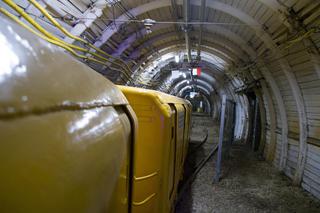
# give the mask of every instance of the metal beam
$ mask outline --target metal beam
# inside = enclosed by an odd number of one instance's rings
[[[172,91],[179,92],[184,85],[188,84],[187,82],[191,80],[185,79],[181,81],[179,81],[179,82],[175,84],[173,88],[171,86],[171,91],[167,91],[169,93],[173,92]],[[210,93],[214,91],[213,87],[212,86],[207,84],[206,82],[201,80],[202,81],[197,81],[196,83],[196,81],[192,84],[196,84],[198,86],[203,86],[201,87],[206,88],[206,91],[208,91],[210,96]]]
[[[206,51],[212,54],[217,56],[223,60],[229,65],[233,63],[233,59],[232,59],[228,57],[220,51],[215,50],[210,48],[210,49],[204,47],[203,46],[202,51]],[[179,46],[179,48],[177,49],[181,50],[181,47],[185,47],[185,42],[181,43],[181,41],[177,40],[173,40],[175,41],[168,42],[162,45],[156,47],[155,51],[159,51],[166,48],[175,47]],[[141,63],[145,62],[150,55],[152,55],[152,53],[148,52],[148,53],[144,55],[138,59],[137,64],[133,70],[141,65]],[[207,44],[210,45],[209,41]]]
[[[147,48],[152,44],[153,44],[157,41],[165,39],[174,38],[176,38],[176,33],[174,32],[168,32],[170,33],[165,33],[152,37],[139,46],[135,47],[133,51],[130,53],[129,58],[131,59],[135,59],[139,58],[140,55],[143,50],[143,49]],[[224,54],[223,59],[227,59],[228,61],[232,61],[236,62],[240,58],[237,58],[242,56],[238,54],[241,52],[236,52],[229,49],[231,48],[229,48],[224,47],[222,42],[218,42],[222,40],[216,39],[213,41],[204,41],[203,39],[203,45],[209,46],[214,49],[218,50],[222,53]],[[215,36],[210,34],[206,37],[210,38],[214,38]],[[219,54],[220,59],[221,58],[221,54]],[[175,39],[174,41],[180,41]],[[169,44],[173,42],[171,42],[166,43]],[[156,45],[153,47],[157,47]]]
[[[122,55],[127,49],[131,47],[133,43],[139,39],[144,39],[147,34],[145,27],[143,27],[143,28],[138,31],[140,32],[135,32],[133,33],[120,43],[117,48],[112,54],[112,55],[117,57]],[[152,32],[150,35],[154,34],[154,32],[158,30],[166,29],[169,27],[166,25],[157,24],[157,25],[152,26]]]
[[[107,6],[107,1],[103,0],[99,0],[94,3],[93,7],[91,7],[84,12],[85,13],[81,15],[79,23],[76,24],[69,32],[75,36],[79,36],[88,28],[100,17],[102,16],[103,12],[102,13],[103,9]],[[75,42],[74,41],[74,39],[67,37],[64,40],[69,43]]]
[[[191,85],[186,85],[178,92],[180,93],[174,94],[180,97],[189,89],[190,89],[191,91],[192,87]],[[207,90],[206,92],[206,89],[201,86],[198,87],[198,88],[200,91],[208,96],[210,96],[210,92],[209,94]]]
[[[268,114],[270,117],[270,143],[269,143],[266,155],[266,159],[270,162],[274,159],[274,156],[276,148],[276,141],[277,143],[276,134],[276,115],[273,103],[272,97],[267,86],[267,82],[266,84],[265,80],[261,80],[260,83],[264,91],[265,99],[266,104],[268,108]]]
[[[236,35],[236,34],[229,30],[220,26],[216,26],[216,27],[208,29],[207,33],[203,34],[202,36],[202,40],[207,37],[213,39],[218,42],[222,46],[223,46],[239,56],[242,60],[247,61],[249,60],[247,51],[249,54],[252,49],[248,49],[245,41],[241,39],[242,38]],[[135,40],[137,37],[136,33],[135,33],[131,35],[118,46],[117,50],[112,55],[119,56],[130,47],[131,47],[136,40]],[[153,29],[153,32],[149,37],[153,38],[157,36],[161,33],[156,33],[156,30],[160,30],[168,27],[166,26],[168,25],[155,25]],[[194,26],[195,31],[199,30],[199,28],[195,27]],[[173,33],[168,32],[168,34],[172,35]],[[135,47],[134,51],[138,50]],[[151,37],[151,35],[156,35],[154,36]],[[161,38],[159,37],[159,39],[163,39]],[[138,39],[140,39],[139,36]],[[254,52],[251,53],[254,54]]]

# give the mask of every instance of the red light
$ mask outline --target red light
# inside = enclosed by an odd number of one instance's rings
[[[192,71],[192,75],[196,76],[200,76],[201,74],[201,68],[199,67],[195,68],[193,68]]]
[[[201,68],[199,66],[197,69],[197,76],[200,76],[201,74]]]

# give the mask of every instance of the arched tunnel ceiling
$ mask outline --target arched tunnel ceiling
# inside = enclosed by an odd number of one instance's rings
[[[222,87],[223,82],[225,77],[225,73],[217,65],[213,60],[213,56],[211,57],[202,56],[202,61],[197,64],[198,66],[202,67],[202,72],[200,76],[194,76],[195,81],[194,79],[193,83],[197,85],[198,84],[206,85],[206,90],[209,96],[212,91],[218,91],[224,93],[223,85]],[[158,67],[159,71],[148,73],[149,77],[153,81],[157,82],[161,81],[165,84],[170,84],[170,85],[165,92],[172,92],[180,89],[179,84],[187,81],[191,81],[191,74],[187,71],[186,77],[179,76],[178,78],[171,79],[171,70],[177,70],[179,65],[174,62],[174,57],[171,57],[162,63],[166,66]],[[146,68],[142,68],[141,71],[149,72],[147,71],[150,70]],[[168,53],[172,53],[173,49],[168,49]],[[162,73],[160,77],[156,76],[158,72]],[[179,53],[173,53],[173,55],[177,55]],[[207,53],[203,50],[203,54]],[[166,50],[164,54],[167,54]],[[152,64],[152,62],[149,63]]]
[[[237,77],[237,86],[242,85],[242,81],[250,82],[256,79],[264,78],[272,85],[272,77],[268,73],[267,67],[263,67],[263,71],[259,70],[262,64],[277,58],[280,69],[284,72],[293,92],[297,86],[295,80],[290,74],[291,69],[286,59],[283,58],[284,52],[281,45],[286,42],[289,34],[298,29],[295,22],[300,16],[299,21],[306,27],[313,24],[317,17],[311,14],[320,6],[312,0],[236,0],[129,0],[125,1],[117,0],[100,0],[88,2],[83,0],[74,0],[74,4],[66,7],[47,1],[39,1],[57,15],[73,17],[73,25],[64,24],[72,34],[81,35],[113,56],[119,57],[126,61],[135,74],[131,84],[143,77],[141,70],[166,53],[173,52],[184,52],[189,57],[187,49],[196,52],[202,51],[213,55],[212,60],[208,59],[209,63],[214,63],[214,58],[222,59],[224,73],[232,78]],[[118,75],[114,76],[114,68],[91,64],[90,65],[106,75],[113,75],[112,79],[116,80]],[[24,0],[17,0],[21,6],[28,6]],[[150,26],[146,28],[146,20],[154,20]],[[260,71],[242,71],[252,67]],[[295,98],[297,103],[302,98],[298,94]],[[118,83],[129,83],[123,81],[118,77]],[[280,90],[273,85],[273,90]],[[29,9],[32,14],[35,10]],[[175,86],[169,86],[172,90]],[[165,82],[161,79],[160,84]]]
[[[273,81],[265,71],[243,71],[255,63],[254,69],[260,66],[262,57],[266,63],[266,55],[269,60],[280,58],[277,63],[285,74],[292,88],[297,87],[289,73],[290,69],[288,63],[283,57],[284,52],[281,48],[281,44],[285,43],[289,34],[295,31],[296,26],[294,20],[298,18],[292,15],[293,10],[302,17],[301,22],[306,26],[313,23],[317,16],[312,16],[310,11],[314,11],[318,7],[316,3],[309,7],[308,5],[315,1],[309,0],[302,1],[294,0],[166,0],[129,0],[125,1],[117,0],[103,0],[91,1],[90,5],[85,0],[74,0],[73,8],[69,6],[60,9],[61,5],[46,1],[40,1],[56,14],[63,16],[69,15],[75,19],[72,26],[68,28],[70,32],[84,37],[113,56],[119,57],[126,61],[135,75],[130,82],[134,83],[139,81],[138,79],[143,78],[142,73],[136,71],[147,66],[143,65],[152,63],[166,52],[180,52],[184,51],[188,58],[190,57],[189,50],[207,52],[214,56],[211,61],[212,64],[216,56],[224,61],[222,69],[230,78],[237,77],[240,82],[245,81],[249,83],[255,79],[265,78],[269,82]],[[89,64],[94,68],[119,83],[128,83],[116,73],[116,67],[112,66],[107,67],[94,64]],[[302,97],[298,95],[294,98],[298,101]],[[273,85],[274,90],[278,89]]]
[[[261,111],[265,111],[265,123],[270,135],[270,146],[279,148],[276,141],[281,141],[281,151],[277,155],[279,167],[282,172],[286,168],[289,150],[289,139],[294,142],[298,151],[293,179],[295,183],[300,183],[306,163],[309,141],[319,140],[320,102],[319,86],[320,78],[320,22],[320,1],[316,0],[125,0],[62,0],[56,1],[36,0],[46,8],[67,31],[104,50],[107,63],[98,63],[81,60],[116,83],[155,89],[184,97],[192,91],[198,91],[216,106],[220,101],[220,96],[226,94],[228,99],[237,103],[237,115],[245,126],[249,116],[249,97],[243,94],[249,90],[262,100]],[[30,6],[29,0],[14,0],[43,27],[69,43],[78,44],[73,38],[68,38],[48,22],[35,7]],[[201,67],[202,75],[191,77],[190,68]],[[238,134],[244,139],[249,127],[239,128]],[[9,10],[12,14],[18,15],[11,9],[0,0],[0,5]],[[172,70],[179,70],[179,77],[173,78]],[[177,63],[175,56],[179,56]],[[95,59],[94,54],[90,54]]]
[[[202,51],[207,47],[212,48],[212,53],[220,57],[227,63],[228,67],[235,64],[242,64],[255,59],[265,51],[271,49],[277,56],[281,55],[276,46],[273,39],[282,34],[290,28],[290,24],[283,18],[287,11],[278,2],[273,0],[267,1],[249,1],[245,3],[241,1],[237,4],[226,1],[220,1],[206,0],[206,8],[207,17],[204,18],[208,22],[218,22],[222,24],[203,26],[201,46]],[[122,57],[130,61],[134,60],[136,64],[133,64],[134,70],[147,60],[149,56],[162,50],[170,46],[176,45],[176,49],[181,50],[185,49],[183,32],[179,29],[181,26],[174,23],[168,23],[156,24],[151,28],[152,32],[148,35],[142,24],[130,23],[124,23],[131,18],[127,14],[123,14],[115,19],[114,23],[117,27],[110,27],[104,30],[102,34],[97,40],[96,45],[108,50],[108,46],[114,46],[115,40],[118,40],[117,44],[111,51],[113,55]],[[132,16],[141,20],[144,18],[149,18],[159,21],[168,20],[168,16],[162,16],[170,14],[169,20],[177,20],[177,17],[184,17],[182,10],[185,3],[189,2],[191,9],[190,20],[197,20],[199,16],[201,1],[192,0],[190,1],[183,1],[157,0],[159,1],[141,2],[141,4],[137,1],[133,3],[128,11]],[[195,49],[199,35],[199,25],[194,25],[190,31],[190,37],[195,39],[190,48]],[[258,15],[256,11],[247,11],[248,8],[259,10],[269,14],[268,20],[264,17]],[[121,34],[122,39],[118,39],[119,31],[123,26],[128,29],[128,33]],[[176,11],[171,8],[178,8]],[[130,25],[135,25],[135,27],[130,27]]]

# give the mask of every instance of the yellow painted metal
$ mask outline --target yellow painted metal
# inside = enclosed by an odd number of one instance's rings
[[[67,212],[128,212],[128,196],[130,184],[129,170],[130,166],[130,149],[133,139],[133,132],[136,128],[135,117],[126,99],[117,87],[103,77],[80,62],[75,60],[60,49],[36,37],[16,24],[1,17],[0,25],[0,49],[2,57],[0,61],[0,139],[0,211],[5,213],[18,212]]]
[[[187,154],[188,147],[190,138],[191,122],[192,105],[191,104],[188,100],[185,100],[185,104],[183,105],[185,109],[186,114],[185,121],[185,129],[184,146],[183,151],[184,149],[184,161]]]
[[[134,148],[134,172],[132,203],[132,212],[137,212],[142,213],[146,212],[163,213],[171,212],[175,201],[178,183],[182,170],[183,146],[183,140],[185,112],[183,106],[189,107],[186,102],[182,99],[155,91],[138,88],[119,86],[119,87],[127,98],[138,118],[139,129],[137,135],[137,139]],[[179,125],[176,115],[181,117]]]
[[[179,182],[182,177],[183,170],[184,156],[185,150],[184,152],[185,144],[184,146],[185,140],[184,142],[185,126],[185,118],[186,114],[184,106],[181,104],[175,104],[174,107],[176,111],[176,129],[175,127],[176,133],[176,144],[177,148],[176,153],[176,170],[178,175],[176,177],[176,184],[178,185]]]

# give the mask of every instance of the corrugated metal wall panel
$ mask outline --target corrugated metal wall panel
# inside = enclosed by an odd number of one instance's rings
[[[274,159],[273,163],[276,168],[279,168],[280,161],[281,151],[281,134],[277,133],[276,135],[277,135],[276,149],[275,152]]]
[[[302,187],[306,190],[313,194],[315,196],[320,199],[320,147],[315,146],[309,144],[308,146],[307,159],[305,168],[302,181]]]
[[[265,144],[263,152],[263,157],[266,158],[267,156],[267,154],[269,150],[270,146],[270,130],[268,129],[266,129],[265,134],[266,132]]]
[[[304,98],[306,109],[308,119],[312,118],[312,120],[308,120],[309,130],[308,134],[309,137],[318,138],[320,137],[320,133],[318,129],[320,125],[320,116],[319,112],[320,106],[320,80],[315,72],[314,67],[310,59],[310,55],[306,50],[305,46],[302,41],[298,44],[296,44],[290,49],[290,53],[287,57],[289,62],[292,67],[292,69],[295,74]],[[294,121],[293,119],[289,121]]]
[[[269,69],[272,70],[272,73],[279,88],[285,105],[287,114],[288,126],[289,131],[296,132],[294,133],[299,133],[299,129],[298,114],[296,106],[291,89],[290,88],[289,83],[286,78],[284,74],[280,69],[280,66],[276,63],[272,63]],[[281,128],[281,123],[277,123],[280,124],[279,128]],[[277,114],[279,113],[281,112],[277,112]]]
[[[288,175],[291,179],[294,176],[297,164],[298,155],[299,149],[298,145],[298,141],[289,138],[288,143],[288,155],[287,160],[286,167],[284,171],[286,175]]]

